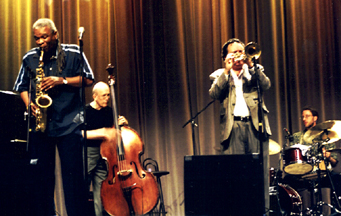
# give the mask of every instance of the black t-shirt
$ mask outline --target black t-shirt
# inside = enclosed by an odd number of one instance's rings
[[[97,110],[90,106],[90,104],[86,104],[86,114],[87,130],[92,130],[101,128],[105,127],[110,128],[113,126],[113,117],[112,108],[107,106],[99,110]],[[102,142],[102,140],[89,140],[88,138],[87,142],[87,146],[94,147],[99,147]]]

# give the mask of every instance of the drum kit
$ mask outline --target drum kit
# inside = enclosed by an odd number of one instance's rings
[[[331,177],[331,166],[323,155],[322,149],[327,145],[335,142],[341,139],[341,121],[331,120],[316,125],[305,132],[302,139],[304,144],[295,144],[288,147],[284,145],[282,149],[279,144],[272,140],[269,141],[269,154],[274,155],[279,154],[279,167],[283,164],[284,175],[294,176],[296,178],[308,182],[312,185],[311,194],[316,194],[314,204],[309,208],[303,210],[302,199],[298,192],[283,181],[283,172],[279,169],[270,168],[269,178],[270,177],[270,215],[322,215],[322,206],[328,206],[335,215],[339,215],[341,212],[341,207],[339,201],[340,198],[337,196],[333,181]],[[321,188],[321,178],[328,178],[332,194],[333,205],[322,201]],[[328,152],[341,154],[341,149],[332,149]],[[289,139],[288,135],[285,139]]]

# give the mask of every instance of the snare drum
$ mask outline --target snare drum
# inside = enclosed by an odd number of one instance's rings
[[[326,165],[325,165],[324,161],[320,161],[322,162],[318,163],[318,167],[317,168],[317,163],[314,164],[313,169],[312,171],[302,176],[303,179],[309,180],[313,180],[318,178],[318,174],[317,171],[319,166],[320,172],[320,177],[323,178],[321,177],[326,177],[327,173]]]
[[[284,172],[285,172],[292,175],[303,175],[312,171],[313,167],[312,165],[308,163],[306,157],[302,155],[302,152],[300,148],[290,148],[286,150],[285,149],[284,158]]]

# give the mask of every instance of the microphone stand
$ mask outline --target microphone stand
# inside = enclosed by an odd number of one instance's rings
[[[193,151],[195,156],[196,152],[196,145],[195,140],[194,127],[198,127],[198,125],[194,120],[194,119],[210,106],[215,100],[214,100],[210,102],[201,110],[193,117],[186,122],[183,126],[182,128],[183,128],[189,123],[191,123],[192,127],[192,134],[193,146]],[[199,149],[199,156],[200,154],[200,147]]]
[[[263,133],[264,119],[264,115],[262,111],[262,105],[263,101],[262,96],[262,89],[260,88],[258,67],[256,63],[256,59],[254,56],[252,60],[253,61],[256,78],[257,85],[258,101],[258,134],[257,134],[259,142],[260,148],[260,155],[259,153],[260,159],[260,170],[262,174],[262,178],[263,203],[264,215],[266,215],[265,202],[265,188],[264,184],[265,180],[264,175],[264,156],[263,149],[264,151],[263,144],[263,139],[265,139],[267,135],[266,134],[266,130],[264,127],[264,135]]]
[[[32,93],[32,81],[35,77],[35,75],[32,70],[29,66],[26,66],[26,69],[28,72],[30,80],[30,84],[28,88],[28,101],[27,112],[25,112],[25,119],[27,115],[27,133],[26,138],[27,136],[26,145],[26,150],[28,153],[28,149],[30,142],[30,135],[31,117],[31,107],[32,97],[31,99]]]
[[[30,128],[31,110],[31,106],[32,98],[31,100],[32,88],[32,81],[35,77],[35,75],[31,68],[27,66],[26,68],[28,71],[29,76],[30,80],[28,95],[28,99],[29,99],[27,108],[27,112],[24,114],[26,119],[26,115],[27,117],[27,134],[26,149],[27,153],[29,151],[30,137]]]
[[[87,134],[86,129],[87,131],[86,114],[86,110],[85,87],[85,75],[83,72],[84,65],[83,50],[83,42],[81,33],[78,39],[79,39],[80,55],[80,68],[81,80],[82,86],[81,86],[83,111],[83,116],[84,120],[83,127],[84,134],[83,139],[83,163],[84,171],[83,175],[85,183],[87,180],[87,174],[88,170],[87,159],[87,146],[86,142],[87,138]]]

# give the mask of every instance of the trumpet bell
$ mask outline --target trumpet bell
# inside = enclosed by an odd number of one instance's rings
[[[254,42],[250,42],[246,45],[245,50],[245,54],[248,59],[253,59],[253,58],[257,59],[259,58],[261,54],[261,50],[258,44]]]

